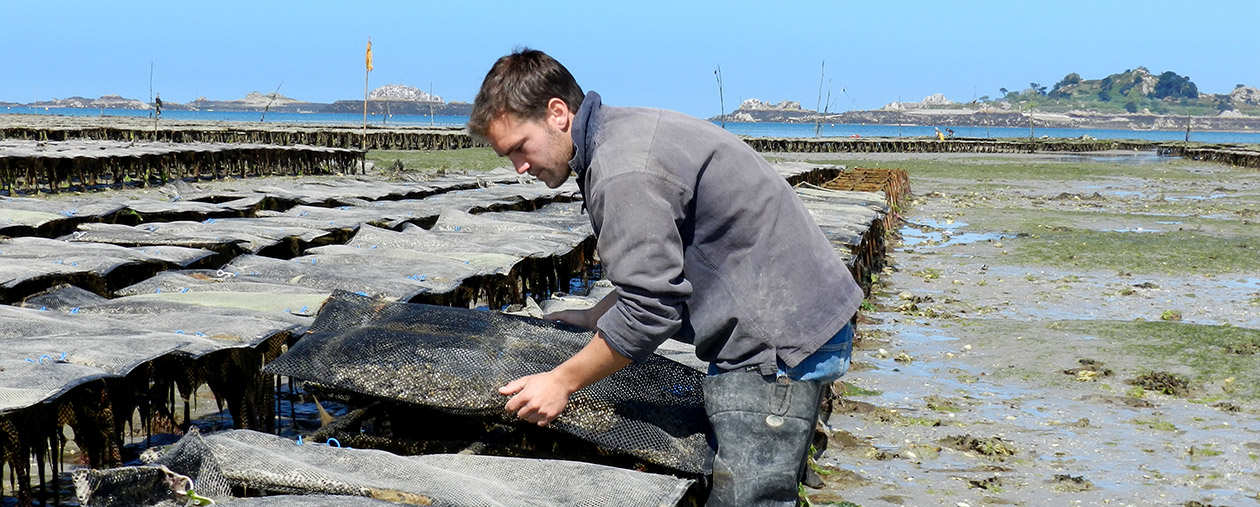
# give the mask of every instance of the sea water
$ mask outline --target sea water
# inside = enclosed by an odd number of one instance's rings
[[[208,111],[166,110],[161,113],[160,119],[186,121],[214,121],[297,124],[363,125],[364,118],[363,114],[343,113],[295,112],[283,112],[271,111],[264,114],[259,111]],[[43,108],[13,106],[0,108],[0,114],[33,114],[45,116],[106,117],[110,116],[151,118],[153,111],[136,109]],[[416,115],[394,114],[388,116],[369,114],[366,122],[372,126],[389,125],[462,127],[468,122],[468,116],[433,115]]]
[[[935,137],[937,128],[946,133],[946,127],[848,124],[822,124],[816,134],[813,123],[749,123],[725,122],[725,128],[735,134],[750,137],[780,137],[797,138],[820,137],[921,137]],[[1136,130],[1057,128],[1024,128],[972,126],[951,127],[955,137],[976,138],[1027,138],[1031,135],[1037,138],[1080,138],[1087,135],[1097,139],[1129,139],[1153,141],[1180,141],[1186,138],[1185,130]],[[161,118],[172,120],[257,122],[308,124],[363,125],[363,114],[344,113],[292,112],[253,112],[231,111],[178,111],[163,111]],[[151,110],[68,108],[39,108],[22,106],[0,108],[0,114],[27,114],[73,116],[109,116],[150,117]],[[468,116],[395,114],[389,116],[369,114],[366,123],[376,126],[384,125],[461,127],[467,123]],[[1191,130],[1189,137],[1192,142],[1215,143],[1260,143],[1260,132],[1212,132]]]

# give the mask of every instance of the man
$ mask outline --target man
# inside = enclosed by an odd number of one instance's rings
[[[529,173],[554,189],[575,174],[598,239],[597,247],[607,276],[617,290],[590,310],[558,312],[545,317],[594,329],[593,339],[580,351],[550,372],[520,378],[499,389],[511,397],[504,408],[527,421],[545,426],[562,413],[572,393],[649,354],[670,337],[695,344],[697,356],[711,364],[704,386],[705,402],[717,445],[709,505],[794,505],[824,386],[847,371],[852,343],[851,320],[863,297],[860,289],[786,181],[741,140],[711,123],[668,111],[603,106],[597,93],[584,95],[571,74],[558,62],[540,51],[521,50],[499,59],[488,73],[477,96],[467,129],[512,162],[519,174]]]

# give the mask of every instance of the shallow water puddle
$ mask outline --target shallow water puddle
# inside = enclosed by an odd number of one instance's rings
[[[912,222],[907,221],[899,230],[902,237],[902,247],[940,247],[969,244],[990,241],[996,241],[1013,237],[1013,235],[1001,233],[961,233],[955,232],[969,224],[951,220],[941,221],[930,218],[920,218]]]

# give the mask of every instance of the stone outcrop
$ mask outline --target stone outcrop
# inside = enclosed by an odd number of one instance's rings
[[[787,110],[802,111],[801,103],[795,101],[789,101],[785,100],[775,104],[764,102],[755,98],[751,98],[743,101],[737,111],[766,110]]]
[[[1234,106],[1255,105],[1260,105],[1260,90],[1255,87],[1239,86],[1234,89],[1228,96],[1230,101]]]
[[[390,84],[375,89],[370,92],[368,96],[369,100],[409,101],[422,102],[443,102],[440,96],[432,95],[418,88],[395,84]]]
[[[63,108],[87,108],[98,109],[102,108],[113,109],[138,109],[142,110],[150,108],[150,104],[137,100],[125,98],[118,95],[104,95],[97,99],[90,99],[78,96],[61,99],[55,99],[51,101],[42,101],[31,104],[32,107]],[[183,105],[172,103],[173,109],[179,109]]]
[[[744,122],[802,122],[805,118],[814,116],[814,111],[802,108],[800,102],[784,100],[776,104],[759,100],[755,98],[751,98],[742,101],[739,108],[725,117],[725,121]]]
[[[942,94],[938,93],[927,96],[921,102],[893,102],[884,106],[881,110],[886,111],[900,111],[952,105],[954,103],[948,99]]]

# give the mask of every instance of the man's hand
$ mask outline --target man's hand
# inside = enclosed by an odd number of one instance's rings
[[[504,408],[509,412],[514,412],[521,419],[542,426],[546,426],[560,415],[567,405],[569,397],[575,389],[571,389],[555,371],[519,378],[500,388],[499,393],[503,395],[516,395],[508,401]]]
[[[572,393],[597,381],[630,364],[632,360],[613,349],[597,331],[589,343],[576,354],[549,372],[521,377],[500,388],[499,393],[506,396],[514,396],[505,404],[505,410],[516,414],[522,419],[545,427],[557,418],[565,409]]]

